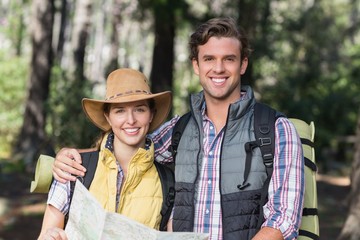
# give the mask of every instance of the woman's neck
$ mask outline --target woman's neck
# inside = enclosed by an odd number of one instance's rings
[[[126,175],[128,167],[129,164],[134,155],[136,154],[140,147],[145,147],[145,143],[144,142],[143,146],[131,146],[118,141],[117,141],[115,137],[113,146],[114,150],[114,154],[122,169],[125,175]]]

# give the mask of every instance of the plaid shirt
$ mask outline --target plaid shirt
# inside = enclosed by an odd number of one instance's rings
[[[278,229],[283,233],[284,239],[296,239],[300,222],[303,204],[304,186],[304,175],[302,147],[301,143],[295,128],[287,118],[280,118],[276,120],[275,135],[275,142],[274,165],[273,174],[270,182],[268,194],[269,200],[264,207],[264,213],[265,221],[262,226],[266,226]],[[200,172],[200,176],[196,185],[198,189],[195,202],[194,231],[210,233],[210,240],[222,239],[222,219],[220,195],[219,187],[220,183],[219,167],[220,161],[220,151],[224,131],[221,129],[217,134],[213,124],[209,118],[205,115],[205,109],[203,112],[204,142],[203,141],[204,157]],[[171,141],[172,130],[179,117],[177,116],[164,124],[160,129],[152,133],[151,137],[155,145],[155,157],[157,161],[167,163],[173,161],[171,153],[167,151]]]

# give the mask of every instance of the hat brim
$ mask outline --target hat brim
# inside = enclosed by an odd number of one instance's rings
[[[109,100],[98,100],[86,98],[82,99],[82,106],[84,111],[86,115],[96,126],[105,131],[111,130],[111,128],[104,115],[104,109],[103,107],[105,103],[129,103],[137,101],[145,100],[150,99],[154,99],[156,112],[155,113],[152,121],[149,127],[149,132],[151,132],[158,128],[166,119],[170,111],[172,102],[172,96],[170,91],[160,92],[162,93],[152,94],[136,94],[120,97],[122,98],[116,98]]]

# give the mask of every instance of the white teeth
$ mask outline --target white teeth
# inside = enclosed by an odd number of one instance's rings
[[[223,78],[212,78],[212,82],[213,81],[216,83],[222,83],[227,79]]]
[[[138,131],[139,128],[133,128],[129,129],[123,129],[127,132],[132,133]]]

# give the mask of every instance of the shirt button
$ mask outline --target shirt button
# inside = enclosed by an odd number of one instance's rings
[[[210,126],[210,129],[213,130],[213,126]]]
[[[205,212],[207,214],[209,214],[209,210],[207,208]]]
[[[211,179],[209,179],[208,182],[209,186],[211,183]]]
[[[210,151],[209,154],[210,155],[212,156],[213,155],[213,151]]]

